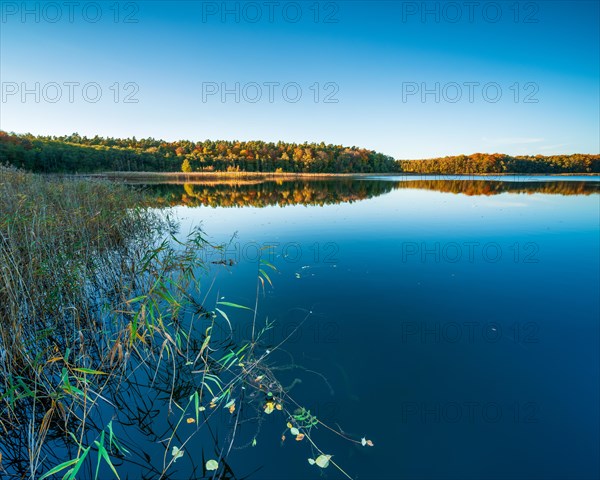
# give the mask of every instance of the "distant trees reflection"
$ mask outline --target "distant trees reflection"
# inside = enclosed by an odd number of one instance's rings
[[[233,180],[218,182],[214,181],[178,184],[166,184],[146,185],[147,189],[156,206],[177,205],[221,207],[238,207],[251,206],[255,207],[301,205],[312,206],[320,206],[343,203],[350,203],[379,196],[397,189],[417,189],[468,195],[493,195],[505,193],[530,194],[538,193],[560,195],[588,195],[600,192],[600,182],[588,181],[507,181],[451,179],[421,179],[397,181],[389,181],[358,179],[344,179],[340,180],[278,180],[253,181]]]
[[[600,182],[590,181],[510,181],[453,179],[453,180],[422,179],[418,180],[408,180],[397,184],[394,188],[408,188],[428,190],[472,196],[479,195],[495,195],[504,193],[523,194],[581,195],[589,195],[595,193],[600,193]]]
[[[322,206],[331,204],[350,203],[378,196],[393,190],[395,182],[371,181],[367,180],[363,181],[347,179],[332,181],[323,180],[307,181],[271,181],[255,182],[233,181],[198,183],[148,185],[147,187],[152,193],[158,204],[221,207],[237,207],[252,206],[256,207],[301,205]]]

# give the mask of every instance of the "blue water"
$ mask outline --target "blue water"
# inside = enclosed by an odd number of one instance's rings
[[[244,305],[255,304],[258,247],[272,245],[262,255],[278,268],[259,301],[259,320],[276,320],[269,339],[274,345],[295,331],[276,358],[281,364],[299,364],[303,369],[281,373],[302,381],[289,393],[326,423],[340,426],[347,434],[373,440],[374,448],[352,445],[322,428],[312,435],[354,479],[590,479],[599,477],[600,387],[599,357],[600,229],[600,196],[596,193],[585,195],[556,195],[541,193],[503,193],[489,196],[446,193],[431,190],[401,188],[358,202],[319,206],[304,205],[230,208],[176,207],[183,234],[199,223],[212,242],[230,242],[226,255],[236,265],[211,267],[218,279],[210,293]],[[256,447],[233,451],[229,462],[239,477],[258,469],[253,478],[317,478],[320,472],[306,461],[310,454],[307,442],[281,441],[282,420],[263,424]],[[250,315],[236,315],[236,335],[247,338]],[[323,471],[330,478],[344,478],[331,467]]]
[[[594,177],[455,178],[390,176],[309,180],[209,179],[192,184],[147,186],[148,194],[159,205],[175,205],[171,212],[179,219],[181,239],[200,225],[210,243],[227,245],[223,251],[201,250],[208,271],[201,278],[201,292],[192,292],[210,312],[219,300],[255,308],[259,267],[267,268],[271,282],[258,292],[257,329],[272,324],[256,344],[255,359],[268,349],[272,353],[262,361],[288,390],[283,409],[265,415],[266,390],[278,391],[275,383],[257,392],[253,373],[231,391],[237,410],[233,416],[222,403],[213,409],[209,403],[214,392],[203,391],[197,421],[189,400],[200,384],[200,366],[163,352],[160,360],[143,369],[135,356],[119,388],[106,389],[107,400],[87,420],[93,426],[84,442],[89,445],[110,420],[127,453],[124,457],[111,449],[111,459],[122,478],[169,479],[215,478],[286,479],[328,478],[429,480],[472,479],[599,479],[600,419],[600,180]],[[222,305],[232,323],[234,349],[252,339],[253,312]],[[301,441],[296,441],[286,424],[297,402],[322,422]],[[64,444],[60,432],[46,454],[46,467],[76,457],[76,446]],[[214,360],[231,348],[228,328],[211,331]],[[332,464],[325,470],[307,462],[316,456],[311,440],[348,474],[348,478]],[[194,359],[209,320],[197,316],[189,348]],[[80,471],[81,478],[94,478],[95,456]],[[220,459],[217,477],[203,469],[207,459]],[[163,473],[173,456],[172,446],[182,447],[184,454]],[[109,466],[101,464],[99,478],[112,478]],[[347,440],[371,439],[374,448]],[[259,263],[259,254],[277,270]]]

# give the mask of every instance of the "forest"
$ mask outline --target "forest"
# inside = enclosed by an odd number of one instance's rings
[[[497,153],[493,154],[476,153],[471,155],[452,156],[423,160],[401,160],[397,162],[398,171],[406,173],[431,174],[561,174],[576,173],[583,174],[600,173],[600,155],[579,154],[546,156],[539,155],[531,156],[511,156]]]
[[[67,136],[36,136],[29,134],[16,134],[0,131],[0,164],[9,164],[29,171],[43,173],[92,173],[113,171],[132,172],[262,172],[297,173],[387,173],[434,174],[600,174],[600,155],[581,154],[546,156],[511,156],[497,153],[489,154],[479,153],[422,160],[396,160],[390,156],[363,148],[321,143],[289,143],[281,142],[208,140],[197,142],[183,140],[171,142],[153,139],[124,139],[81,136],[77,133]]]
[[[34,172],[79,173],[110,171],[187,172],[238,171],[259,172],[324,173],[365,173],[394,171],[396,163],[393,158],[370,150],[354,147],[308,143],[301,144],[280,142],[270,143],[259,141],[209,141],[198,142],[184,141],[168,142],[152,139],[120,139],[96,137],[90,138],[82,137],[77,134],[59,137],[17,135],[0,132],[0,161]]]

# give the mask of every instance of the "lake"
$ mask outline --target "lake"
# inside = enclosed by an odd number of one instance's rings
[[[259,248],[278,269],[259,304],[259,315],[276,321],[271,340],[275,344],[294,332],[284,347],[290,357],[282,359],[326,376],[299,370],[291,378],[301,378],[297,396],[318,415],[340,425],[345,431],[374,440],[375,449],[354,448],[324,431],[331,452],[348,473],[359,478],[592,478],[598,473],[599,421],[599,184],[596,178],[510,178],[506,179],[408,178],[385,177],[375,180],[287,182],[247,185],[179,185],[187,199],[246,199],[234,209],[223,206],[176,207],[184,233],[199,223],[213,243],[229,242],[224,256],[236,262],[233,267],[216,265],[217,290],[229,300],[246,306],[254,303]],[[293,442],[280,446],[280,435],[263,433],[260,450],[242,449],[232,457],[232,465],[239,476],[262,465],[257,478],[294,478],[307,478],[318,473],[304,460],[307,452]],[[272,199],[273,192],[288,193],[280,203]],[[308,310],[313,315],[296,330]],[[240,335],[249,334],[240,323]]]
[[[220,299],[253,308],[256,298],[259,254],[276,268],[258,297],[258,322],[274,321],[263,342],[269,347],[287,339],[270,361],[295,400],[328,425],[337,426],[351,437],[372,439],[374,448],[351,444],[321,426],[311,435],[353,479],[596,479],[599,471],[599,405],[600,182],[594,177],[385,177],[310,180],[218,180],[180,185],[150,185],[146,188],[164,205],[172,205],[181,223],[181,237],[200,224],[210,242],[227,245],[224,251],[205,254],[210,271],[205,283],[209,305]],[[311,456],[308,441],[296,442],[276,413],[260,425],[251,418],[239,425],[229,464],[236,476],[262,479],[344,477],[333,467],[321,470],[306,461]],[[173,478],[190,478],[210,455],[205,440],[195,439],[171,471]],[[252,312],[229,310],[236,340],[251,337]],[[225,411],[217,439],[226,440],[229,414]],[[154,443],[145,459],[149,462],[165,450]],[[142,475],[143,467],[123,465],[133,478]],[[167,407],[154,399],[158,419]]]

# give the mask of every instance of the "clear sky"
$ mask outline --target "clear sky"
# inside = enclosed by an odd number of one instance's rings
[[[23,2],[1,1],[0,61],[2,88],[0,128],[11,132],[55,135],[68,134],[201,140],[226,139],[333,143],[371,148],[398,158],[417,158],[479,152],[501,152],[511,154],[600,153],[600,41],[599,1],[465,1],[449,2],[351,1],[161,2]]]

